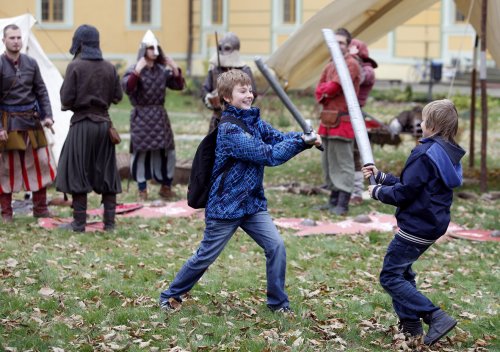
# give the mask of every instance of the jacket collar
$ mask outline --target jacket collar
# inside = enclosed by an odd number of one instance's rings
[[[231,115],[243,121],[248,125],[253,125],[260,117],[260,109],[256,107],[252,107],[249,109],[239,109],[231,105],[226,104],[222,114],[222,116],[227,115]]]

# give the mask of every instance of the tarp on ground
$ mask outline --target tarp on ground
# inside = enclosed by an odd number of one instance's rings
[[[439,0],[365,0],[361,1],[343,0],[334,0],[313,16],[285,41],[267,60],[266,64],[274,70],[279,79],[285,82],[288,89],[303,89],[314,85],[319,79],[321,71],[330,58],[330,54],[322,36],[321,28],[329,28],[334,29],[342,27],[347,29],[356,37],[369,44],[373,43],[420,12],[435,4]],[[487,47],[494,60],[500,65],[500,32],[497,28],[500,18],[500,1],[494,0],[488,0],[487,37]],[[476,32],[480,34],[481,6],[481,0],[455,0],[456,6],[464,16],[468,14],[471,1],[474,1],[470,21]]]
[[[31,29],[36,22],[35,18],[29,14],[25,14],[20,16],[8,18],[0,18],[0,30],[3,34],[3,28],[9,24],[15,24],[21,28],[23,46],[21,52],[28,55],[36,60],[40,68],[42,76],[48,91],[51,104],[54,122],[53,127],[55,134],[46,129],[45,133],[48,139],[53,155],[57,163],[65,140],[69,129],[70,120],[72,113],[68,111],[61,111],[60,90],[63,80],[62,76],[56,67],[47,57]],[[3,42],[0,42],[0,53],[4,53],[5,49]]]

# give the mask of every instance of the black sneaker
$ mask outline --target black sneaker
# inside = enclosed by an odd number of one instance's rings
[[[167,300],[162,302],[160,302],[160,308],[163,312],[167,313],[171,313],[180,310],[182,306],[182,303],[176,300],[176,299],[172,297]]]
[[[424,339],[424,344],[430,346],[432,345],[444,336],[456,326],[457,321],[442,310],[440,309],[427,316],[424,320],[429,325],[429,329]]]
[[[282,315],[289,316],[293,316],[295,315],[293,310],[288,306],[287,306],[276,309],[272,309],[274,308],[269,307],[274,313],[278,313]]]

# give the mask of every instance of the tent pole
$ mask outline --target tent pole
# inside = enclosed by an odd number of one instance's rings
[[[475,124],[476,102],[476,87],[477,83],[476,79],[477,73],[477,55],[478,43],[479,39],[476,34],[475,40],[473,56],[473,66],[471,76],[471,94],[470,117],[470,134],[469,157],[469,168],[474,169],[475,141]]]
[[[480,192],[487,192],[487,136],[488,122],[487,117],[488,113],[487,96],[487,89],[486,85],[487,81],[486,54],[486,48],[487,40],[486,42],[487,14],[487,4],[488,0],[482,0],[481,18],[482,16],[481,25],[481,41],[480,64],[480,74],[481,96],[481,126],[481,161],[480,184]]]

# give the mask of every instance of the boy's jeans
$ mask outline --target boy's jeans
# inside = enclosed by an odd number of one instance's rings
[[[425,296],[417,290],[415,278],[416,276],[411,267],[414,262],[429,248],[427,247],[419,247],[415,245],[404,243],[396,235],[389,245],[387,251],[380,276],[380,282],[382,286],[389,294],[392,298],[393,306],[400,320],[409,320],[416,321],[426,314],[435,311],[439,309]]]
[[[289,301],[285,289],[286,255],[284,242],[267,211],[261,211],[256,214],[233,220],[206,219],[206,227],[203,238],[195,254],[185,263],[172,282],[167,290],[162,292],[160,296],[160,302],[166,301],[168,298],[172,297],[180,301],[180,296],[188,292],[202,276],[208,267],[215,261],[239,226],[264,250],[266,257],[267,291],[267,304],[272,310],[289,306]]]

